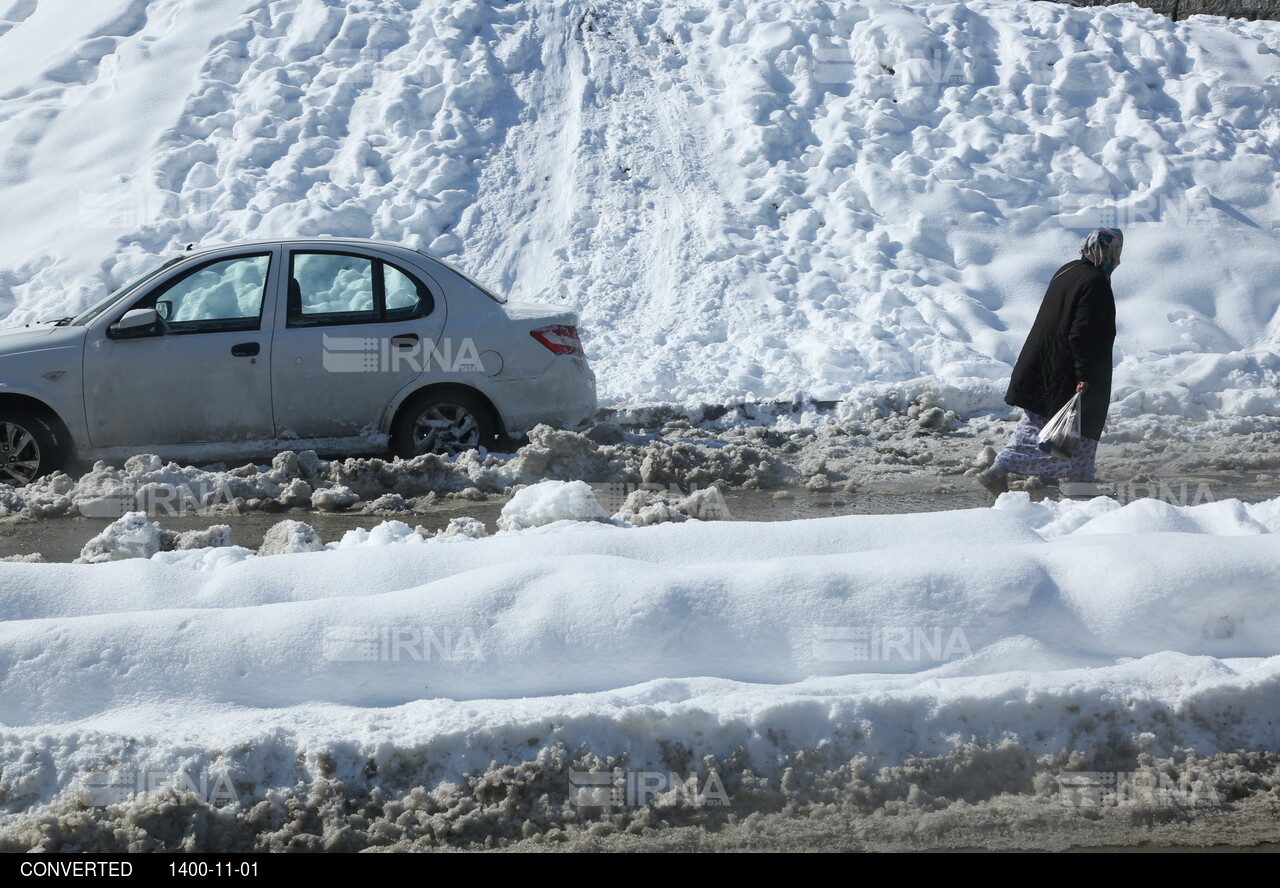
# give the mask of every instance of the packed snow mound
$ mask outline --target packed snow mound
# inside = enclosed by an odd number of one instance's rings
[[[89,541],[85,546],[78,561],[82,563],[100,563],[137,558],[149,558],[161,551],[161,536],[159,527],[150,521],[144,512],[132,512],[123,516]]]
[[[215,525],[202,530],[179,532],[164,529],[144,512],[130,512],[109,525],[87,542],[75,564],[99,564],[117,561],[156,557],[162,553],[189,551],[201,553],[205,550],[231,547],[231,528],[227,525]],[[197,554],[196,561],[204,560],[204,554]]]
[[[1101,515],[1109,530],[1049,541],[1005,509],[899,516],[855,516],[771,524],[696,522],[631,529],[600,522],[563,522],[474,541],[429,540],[397,521],[353,534],[329,551],[279,558],[226,558],[220,567],[165,558],[97,566],[0,564],[0,663],[0,722],[16,726],[81,718],[164,699],[274,707],[323,702],[355,706],[391,706],[440,697],[467,700],[607,691],[658,679],[718,678],[746,683],[790,683],[821,675],[911,673],[939,677],[1087,668],[1165,652],[1222,659],[1276,656],[1280,622],[1272,601],[1280,573],[1280,536],[1260,531],[1240,536],[1219,505],[1181,509],[1194,533],[1153,530],[1141,505]],[[130,515],[112,532],[127,544],[160,546]]]
[[[0,315],[18,324],[74,313],[187,243],[298,235],[374,236],[403,242],[445,257],[514,297],[550,300],[578,307],[606,401],[699,403],[808,394],[825,400],[926,375],[981,391],[1007,376],[1052,269],[1073,256],[1083,230],[1105,223],[1127,229],[1125,260],[1114,281],[1119,300],[1117,413],[1276,414],[1280,291],[1273,259],[1280,212],[1280,24],[1200,17],[1179,23],[1133,6],[1081,9],[1057,3],[913,0],[722,2],[696,8],[650,0],[525,0],[506,4],[231,0],[197,11],[181,0],[106,0],[71,20],[54,4],[16,3],[0,23],[1,199],[9,215],[0,262]]]
[[[1124,505],[1106,496],[1082,500],[1044,500],[1034,503],[1027,492],[1010,492],[1000,495],[993,508],[1018,517],[1048,539],[1073,534],[1192,533],[1228,536],[1280,533],[1280,498],[1249,504],[1232,499],[1182,507],[1150,496]]]
[[[591,486],[582,480],[570,482],[549,480],[520,489],[503,508],[498,523],[500,530],[519,530],[541,526],[564,520],[574,521],[607,520],[609,516],[596,498]]]
[[[264,557],[275,555],[290,554],[318,551],[324,548],[323,542],[313,528],[308,524],[293,520],[284,520],[273,526],[265,535],[257,554]]]

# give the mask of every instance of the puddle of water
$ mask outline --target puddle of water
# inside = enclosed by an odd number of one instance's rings
[[[849,493],[837,487],[820,493],[801,489],[784,491],[732,489],[725,492],[728,520],[781,521],[859,514],[892,514],[990,507],[993,499],[970,478],[905,473],[884,476]],[[288,518],[310,524],[326,543],[338,540],[350,529],[373,527],[385,520],[399,520],[411,526],[422,525],[435,532],[445,527],[452,518],[467,516],[483,521],[492,533],[507,497],[492,497],[484,501],[445,500],[425,511],[388,516],[296,510],[280,512],[248,512],[238,515],[202,515],[195,513],[156,516],[153,520],[172,531],[202,530],[217,523],[231,526],[233,543],[255,550],[270,527]],[[40,552],[50,562],[69,562],[78,557],[84,544],[108,525],[108,520],[77,517],[0,525],[0,557]],[[1275,493],[1251,486],[1226,484],[1222,479],[1213,479],[1212,498],[1218,500],[1234,497],[1251,502]],[[1057,498],[1057,490],[1049,488],[1032,493],[1033,499]]]

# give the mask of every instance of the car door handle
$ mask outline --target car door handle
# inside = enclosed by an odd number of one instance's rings
[[[415,348],[419,342],[419,335],[411,333],[398,335],[392,338],[391,342],[394,347],[400,349],[408,349]]]
[[[253,357],[259,355],[260,351],[260,344],[255,342],[234,345],[231,350],[232,355],[238,357]]]

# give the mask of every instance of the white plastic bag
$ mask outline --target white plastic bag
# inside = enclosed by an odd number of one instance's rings
[[[1078,391],[1042,428],[1038,437],[1038,448],[1043,452],[1062,459],[1071,459],[1080,447],[1082,440],[1081,411],[1081,395]]]

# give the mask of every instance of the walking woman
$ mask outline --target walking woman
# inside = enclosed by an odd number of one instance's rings
[[[1115,303],[1110,281],[1113,270],[1119,265],[1124,235],[1117,229],[1093,230],[1081,246],[1081,258],[1062,266],[1052,278],[1035,321],[1014,368],[1005,402],[1023,409],[1025,415],[991,467],[977,476],[981,484],[995,496],[1008,490],[1009,474],[1050,477],[1083,482],[1095,482],[1096,449],[1106,421],[1110,398],[1113,347],[1115,336]],[[1083,443],[1069,460],[1042,452],[1037,446],[1039,432],[1052,415],[1063,407],[1075,392],[1081,392]]]

